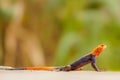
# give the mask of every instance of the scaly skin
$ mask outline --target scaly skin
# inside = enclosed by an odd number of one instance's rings
[[[99,71],[99,70],[96,65],[96,57],[100,55],[102,51],[106,48],[106,45],[105,44],[102,44],[98,45],[94,50],[93,48],[92,52],[89,53],[91,54],[86,54],[88,55],[84,56],[81,58],[70,64],[66,66],[58,67],[32,67],[18,68],[6,68],[3,70],[40,70],[55,71],[76,71],[81,70],[82,67],[90,63],[91,63],[91,65],[95,71]]]

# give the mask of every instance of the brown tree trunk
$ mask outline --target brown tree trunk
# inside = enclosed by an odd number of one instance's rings
[[[45,64],[44,60],[44,56],[41,48],[40,48],[38,43],[39,43],[37,36],[36,37],[34,33],[29,31],[28,29],[27,31],[27,28],[22,27],[22,19],[24,15],[23,16],[24,10],[24,3],[22,1],[18,1],[15,6],[13,17],[13,18],[10,22],[10,24],[6,27],[5,36],[5,52],[4,61],[4,65],[16,67],[31,66],[36,66],[43,65]]]

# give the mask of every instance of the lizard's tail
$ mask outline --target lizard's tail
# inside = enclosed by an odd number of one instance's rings
[[[0,70],[4,70],[11,69],[15,69],[13,67],[7,66],[0,66]]]
[[[65,66],[53,67],[47,67],[49,66],[45,67],[44,66],[38,67],[26,67],[20,68],[16,68],[5,66],[0,66],[0,70],[38,70],[51,71],[69,71],[69,66]]]
[[[43,70],[52,71],[56,68],[52,67],[27,67],[23,69],[26,70]]]
[[[0,66],[0,70],[41,70],[52,71],[58,69],[54,67],[27,67],[19,68],[15,68],[7,66]]]

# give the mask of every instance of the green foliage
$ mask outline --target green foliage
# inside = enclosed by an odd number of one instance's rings
[[[9,21],[12,17],[12,9],[8,10],[3,10],[5,9],[0,8],[0,18],[4,20],[2,21]]]
[[[58,48],[56,52],[56,57],[55,62],[60,65],[61,64],[67,64],[71,62],[77,58],[81,57],[82,55],[87,53],[91,51],[93,48],[99,44],[103,43],[108,45],[108,47],[98,59],[98,64],[102,70],[120,70],[119,65],[120,67],[119,60],[120,60],[119,57],[120,53],[119,48],[120,34],[119,21],[119,11],[120,11],[117,4],[118,2],[115,0],[116,1],[110,0],[92,0],[87,2],[86,0],[84,1],[75,0],[73,1],[67,1],[63,8],[67,14],[64,16],[62,16],[63,20],[62,22],[63,26],[60,26],[64,28],[63,32]],[[74,54],[69,58],[68,59],[68,54],[71,54],[71,49],[74,44],[75,50],[72,54]],[[74,40],[75,42],[78,37],[79,41],[78,40],[76,45],[76,43],[73,43]],[[76,34],[71,34],[71,32],[74,33],[78,33]],[[77,38],[73,38],[76,36],[77,34]],[[75,2],[76,6],[74,5]],[[73,4],[71,4],[72,2]],[[70,37],[71,35],[71,39]],[[80,5],[77,5],[78,4]]]

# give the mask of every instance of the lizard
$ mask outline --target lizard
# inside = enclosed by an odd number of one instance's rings
[[[83,67],[88,64],[91,63],[91,65],[95,71],[99,71],[99,70],[96,65],[96,57],[98,57],[101,53],[107,46],[105,44],[101,44],[99,45],[95,48],[88,54],[80,58],[74,62],[70,64],[65,66],[55,67],[47,67],[49,66],[43,67],[45,66],[37,67],[30,67],[16,68],[10,68],[12,67],[8,68],[9,67],[3,68],[5,67],[1,68],[0,69],[9,70],[40,70],[55,71],[78,71],[82,69],[82,67]]]

